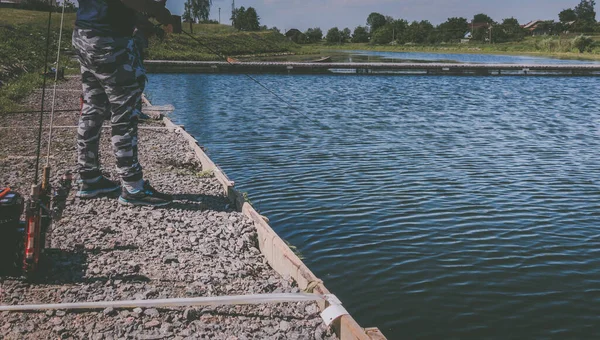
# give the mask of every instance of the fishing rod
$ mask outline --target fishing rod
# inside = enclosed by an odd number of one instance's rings
[[[46,91],[51,29],[53,7],[50,5],[48,13],[48,23],[46,37],[46,47],[44,61],[44,77],[42,85],[42,93],[35,158],[35,174],[29,198],[24,202],[22,196],[8,188],[0,189],[0,225],[4,228],[0,229],[3,234],[2,239],[6,241],[9,249],[14,249],[16,263],[21,263],[21,271],[28,279],[32,279],[38,272],[40,261],[46,241],[46,235],[51,225],[53,204],[58,202],[59,194],[63,196],[66,191],[65,188],[70,188],[71,180],[70,175],[66,174],[60,181],[61,187],[56,190],[52,198],[52,189],[50,185],[50,156],[54,119],[56,92],[60,62],[60,48],[62,41],[62,30],[64,23],[64,16],[66,1],[63,1],[54,82],[54,90],[52,96],[52,103],[50,111],[50,128],[48,138],[48,151],[40,182],[40,167],[42,140],[42,136],[44,128],[43,120],[45,109],[45,97]],[[14,248],[18,243],[20,227],[24,230],[22,241],[24,246],[22,254],[19,248]],[[24,209],[25,213],[25,222],[18,221]]]
[[[45,53],[41,105],[36,153],[35,171],[34,184],[32,185],[31,194],[25,206],[25,232],[23,266],[22,268],[25,275],[30,278],[37,272],[43,247],[45,242],[45,234],[50,224],[50,220],[51,216],[50,211],[50,168],[48,164],[44,167],[41,184],[39,180],[40,163],[42,140],[43,122],[46,87],[46,76],[48,68],[48,56],[50,48],[50,33],[52,17],[52,7],[50,2],[48,22],[46,48]],[[57,63],[55,71],[57,75],[59,65]],[[63,17],[64,13],[64,0],[63,5]]]

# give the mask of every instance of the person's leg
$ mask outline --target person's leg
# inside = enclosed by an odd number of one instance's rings
[[[150,186],[148,182],[143,180],[143,171],[138,159],[138,122],[141,106],[141,98],[146,77],[145,70],[142,65],[140,57],[131,37],[123,40],[115,39],[115,46],[119,46],[114,52],[114,63],[106,67],[106,72],[100,80],[107,94],[111,110],[112,142],[117,164],[117,169],[123,184],[123,189],[119,201],[124,204],[141,205],[153,205],[157,206],[169,204],[173,197],[159,193]]]
[[[77,192],[77,196],[84,198],[92,198],[102,194],[118,191],[120,186],[103,177],[100,170],[99,151],[99,143],[101,132],[103,122],[110,111],[108,99],[106,94],[102,86],[92,71],[89,67],[90,58],[87,38],[84,32],[76,29],[73,35],[73,44],[80,58],[81,67],[83,98],[82,109],[78,127],[77,147],[78,149],[78,169],[82,183],[80,190]]]
[[[81,66],[82,74],[83,102],[83,106],[79,120],[77,144],[78,148],[78,164],[80,176],[83,181],[94,179],[101,176],[99,157],[99,142],[101,134],[102,125],[106,115],[106,111],[109,111],[109,104],[108,99],[102,87],[93,74],[83,65]]]
[[[135,54],[135,47],[131,38],[120,38],[115,40],[117,48],[114,52],[116,61],[111,65],[110,71],[101,80],[107,93],[111,111],[112,141],[113,149],[117,162],[117,170],[122,180],[125,185],[137,185],[137,189],[141,188],[143,173],[138,158],[138,121],[141,105],[141,97],[143,90],[141,79],[145,79],[145,71],[141,66]]]

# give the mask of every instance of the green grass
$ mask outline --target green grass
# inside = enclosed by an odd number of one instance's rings
[[[152,39],[148,53],[148,58],[156,60],[218,60],[222,59],[219,55],[227,57],[236,57],[253,56],[266,54],[271,55],[289,52],[298,46],[288,40],[282,35],[272,31],[260,32],[237,32],[230,26],[211,24],[195,24],[193,35],[199,42],[184,34],[174,34],[168,35],[162,40]],[[184,30],[189,33],[189,28],[184,22]]]
[[[0,9],[0,81],[5,84],[0,88],[0,112],[20,110],[19,102],[35,89],[40,87],[43,79],[41,75],[44,68],[44,60],[46,48],[46,34],[48,19],[48,13],[44,12],[9,9]],[[56,60],[58,35],[60,23],[60,14],[53,13],[51,27],[50,45],[48,57],[50,65]],[[71,37],[75,15],[66,13],[61,47],[61,51],[70,51]],[[67,73],[74,71],[76,66],[73,62],[63,58],[62,67],[67,67]]]

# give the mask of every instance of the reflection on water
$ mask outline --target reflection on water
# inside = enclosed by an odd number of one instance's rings
[[[256,76],[259,80],[309,116],[310,120],[286,107],[242,75],[151,75],[148,90],[155,103],[176,105],[175,119],[207,146],[211,156],[250,197],[280,235],[298,247],[308,265],[345,304],[362,326],[378,326],[390,338],[499,338],[597,338],[600,334],[600,141],[600,100],[598,96],[599,78],[407,77]]]
[[[523,56],[504,55],[482,54],[435,53],[419,52],[388,52],[366,51],[343,51],[343,54],[338,55],[338,62],[348,61],[351,62],[396,62],[401,63],[405,62],[422,63],[430,63],[434,62],[449,63],[466,63],[487,64],[491,63],[506,64],[595,64],[600,63],[600,61],[576,60],[557,59],[545,57]]]

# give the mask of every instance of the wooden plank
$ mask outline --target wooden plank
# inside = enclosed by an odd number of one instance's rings
[[[371,340],[385,340],[386,338],[381,331],[377,328],[367,328],[366,327],[365,332],[367,335]]]
[[[259,244],[262,251],[271,267],[279,273],[284,276],[288,275],[296,281],[300,289],[305,290],[311,282],[320,282],[320,281],[297,256],[281,238],[279,237],[262,217],[250,204],[246,203],[243,211],[245,215],[252,219],[256,226],[259,237]],[[365,332],[351,316],[347,315],[342,317],[333,325],[337,335],[341,340],[358,339],[370,339]],[[320,294],[331,294],[322,282],[315,287],[314,292]],[[325,304],[318,305],[322,310],[326,308]]]
[[[360,327],[356,321],[349,315],[344,315],[332,324],[336,333],[336,334],[340,340],[353,340],[357,339],[362,340],[370,340],[364,329]]]

